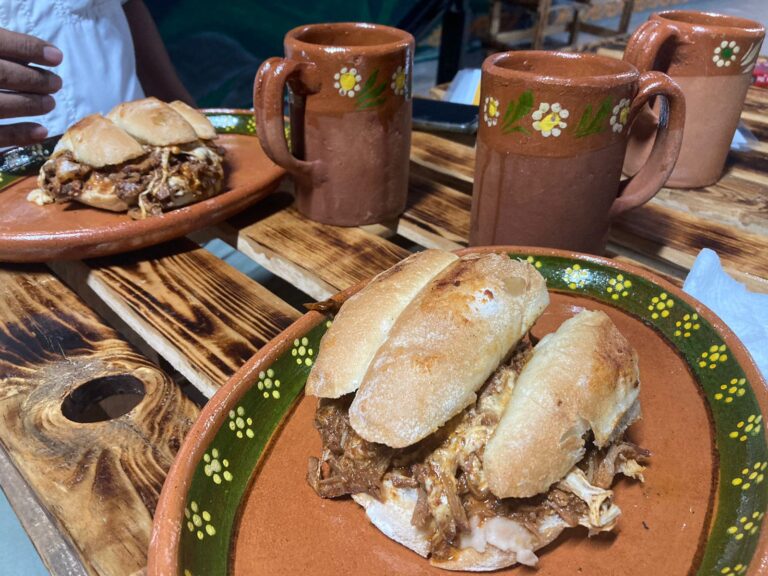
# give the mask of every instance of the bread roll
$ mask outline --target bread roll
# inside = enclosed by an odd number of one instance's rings
[[[207,117],[199,111],[183,102],[177,100],[168,104],[187,121],[193,127],[199,139],[208,140],[216,139],[217,135],[216,130]]]
[[[585,454],[585,434],[591,430],[594,434],[594,443],[601,448],[620,436],[630,424],[639,417],[639,376],[637,354],[604,312],[583,311],[562,324],[556,332],[545,337],[538,343],[518,379],[501,420],[485,449],[484,465],[490,490],[498,497],[529,497],[543,492],[565,475]]]
[[[511,259],[505,255],[492,253],[467,256],[449,266],[431,281],[405,309],[390,332],[389,337],[376,354],[350,408],[350,424],[364,439],[397,448],[408,446],[426,437],[476,400],[476,392],[529,329],[548,304],[549,298],[543,277],[529,263]]]
[[[70,151],[76,161],[97,168],[119,164],[142,156],[145,152],[141,145],[132,137],[109,120],[99,115],[95,114],[84,118],[68,129],[59,141],[54,151],[54,155],[66,151]]]
[[[108,113],[107,117],[141,143],[156,146],[166,146],[184,144],[196,141],[198,137],[192,125],[181,115],[169,105],[155,98],[152,97],[119,104]]]
[[[357,390],[374,355],[387,338],[394,323],[406,307],[427,283],[450,264],[459,259],[455,254],[438,250],[427,250],[410,256],[377,276],[364,288],[344,303],[330,328],[321,341],[318,356],[306,383],[306,394],[328,398],[335,398]]]

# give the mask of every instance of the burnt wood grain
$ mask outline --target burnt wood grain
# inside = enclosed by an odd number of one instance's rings
[[[0,442],[13,463],[75,550],[88,574],[131,574],[144,568],[153,514],[167,470],[187,431],[198,413],[198,408],[182,394],[168,376],[140,355],[71,291],[42,267],[0,267],[0,309],[4,310],[0,328]],[[111,393],[133,391],[142,400],[126,414],[110,419]],[[86,420],[107,418],[101,421],[75,422],[72,416]],[[62,407],[69,400],[69,419]]]
[[[52,267],[68,284],[85,297],[94,308],[107,307],[205,395],[209,397],[255,352],[299,317],[299,312],[262,286],[188,240],[179,240],[137,252],[97,260],[53,263]]]

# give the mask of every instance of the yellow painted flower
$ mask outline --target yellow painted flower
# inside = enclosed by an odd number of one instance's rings
[[[399,66],[393,74],[391,80],[391,87],[396,95],[401,95],[405,94],[406,90],[406,84],[407,78],[406,73],[403,67]]]
[[[610,123],[614,132],[619,133],[623,130],[627,123],[630,107],[630,100],[625,98],[620,100],[618,104],[613,108]]]
[[[489,127],[494,126],[498,123],[498,119],[500,115],[500,107],[498,99],[489,96],[484,99],[484,120]]]
[[[561,131],[567,128],[567,123],[562,120],[569,118],[569,111],[561,107],[560,103],[541,103],[538,110],[532,113],[533,123],[533,128],[541,133],[543,137],[548,137],[551,135],[557,137],[561,134]]]
[[[749,489],[753,484],[757,485],[763,482],[765,471],[768,466],[768,461],[756,462],[752,467],[746,467],[742,469],[740,475],[736,477],[731,481],[731,485],[740,488],[745,491]]]
[[[235,409],[229,411],[229,426],[230,430],[234,431],[236,435],[239,439],[246,437],[250,439],[254,437],[255,433],[252,427],[253,421],[251,417],[246,417],[246,412],[244,406],[239,406]]]
[[[255,133],[256,131],[255,119],[251,116],[248,120],[246,124],[246,131],[249,133]]]
[[[699,367],[702,368],[709,367],[709,369],[715,369],[719,363],[725,362],[728,358],[727,354],[725,354],[726,348],[724,344],[719,345],[713,344],[709,349],[701,353],[699,363]]]
[[[231,482],[233,478],[233,474],[226,469],[229,467],[229,461],[224,458],[219,459],[220,455],[218,449],[213,448],[210,453],[205,453],[203,459],[205,463],[204,468],[204,474],[209,477],[211,477],[215,484],[221,484],[222,480],[229,482]]]
[[[279,389],[281,385],[281,381],[275,377],[275,371],[270,367],[268,370],[259,372],[259,379],[257,385],[258,389],[262,392],[264,398],[269,398],[271,396],[276,399],[280,399],[280,393]]]
[[[652,312],[651,317],[655,320],[660,317],[664,318],[668,317],[670,313],[670,309],[674,306],[675,302],[667,293],[663,292],[657,296],[653,297],[647,309]]]
[[[722,384],[720,387],[720,392],[714,394],[715,400],[722,401],[727,404],[733,403],[734,398],[743,396],[746,391],[744,387],[746,383],[746,378],[732,378],[728,384]]]
[[[696,331],[700,329],[699,317],[697,313],[693,313],[691,314],[685,314],[682,319],[675,322],[676,329],[674,333],[675,337],[680,337],[687,338],[691,336],[692,331]]]
[[[766,513],[757,511],[748,516],[743,516],[738,519],[737,523],[731,526],[727,529],[727,533],[733,536],[735,540],[741,540],[748,535],[753,535],[757,533],[760,527],[760,524],[765,514]]]
[[[542,262],[538,260],[537,260],[532,256],[527,256],[526,261],[534,266],[535,268],[540,269],[542,266]]]
[[[199,540],[203,540],[206,535],[213,536],[216,534],[216,530],[212,523],[212,515],[207,511],[201,509],[196,501],[192,501],[189,507],[184,509],[184,514],[187,521],[186,525],[189,531],[195,534]]]
[[[632,286],[632,282],[624,277],[623,274],[618,274],[615,278],[611,278],[608,283],[606,290],[611,296],[612,300],[617,300],[621,297],[625,297],[629,295],[629,290]]]
[[[741,442],[747,441],[748,435],[756,436],[760,434],[761,430],[762,415],[757,415],[753,414],[748,417],[746,421],[743,420],[738,422],[736,427],[737,429],[729,433],[729,438],[733,439],[737,439]]]
[[[360,90],[360,84],[362,77],[355,68],[351,68],[343,67],[340,71],[334,75],[334,86],[342,96],[355,97],[356,92]]]
[[[718,67],[729,67],[732,62],[736,60],[736,55],[740,52],[740,48],[735,41],[731,41],[723,40],[714,50],[712,59]]]
[[[573,290],[584,287],[589,276],[589,272],[581,268],[580,264],[574,264],[573,266],[566,269],[564,275],[564,280],[568,285],[569,288]]]
[[[303,364],[307,366],[312,366],[313,362],[314,350],[309,345],[309,341],[307,337],[303,337],[300,339],[294,339],[294,346],[291,351],[292,356],[295,358],[296,363],[300,365]]]

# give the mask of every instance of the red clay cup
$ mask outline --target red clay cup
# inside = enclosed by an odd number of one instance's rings
[[[652,15],[632,36],[623,57],[642,71],[658,70],[667,74],[682,88],[686,101],[686,115],[685,130],[680,156],[666,186],[680,188],[697,188],[715,183],[721,176],[734,134],[737,128],[751,77],[765,34],[764,27],[758,22],[738,17],[691,11],[669,11]],[[653,108],[647,107],[640,114],[632,130],[625,168],[626,174],[634,174],[644,163],[652,147],[659,121],[660,103],[656,103]]]
[[[478,133],[470,235],[470,245],[529,245],[598,253],[603,252],[612,218],[651,199],[663,185],[672,170],[681,145],[686,103],[678,86],[664,74],[657,72],[640,73],[633,65],[623,61],[596,55],[538,51],[496,53],[485,60],[482,68],[480,126]],[[669,102],[669,122],[658,130],[658,138],[648,161],[635,177],[620,185],[629,128],[640,109],[654,96],[661,96]]]
[[[411,91],[414,39],[409,33],[389,26],[360,23],[303,25],[288,32],[284,40],[285,57],[266,60],[256,75],[254,87],[254,107],[258,136],[267,155],[294,176],[297,207],[302,214],[321,223],[345,226],[371,224],[394,219],[404,211],[407,199],[412,110]],[[283,93],[287,86],[290,91],[290,150],[286,142],[283,112]]]

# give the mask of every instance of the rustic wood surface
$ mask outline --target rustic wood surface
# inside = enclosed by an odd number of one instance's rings
[[[321,299],[383,270],[416,249],[430,247],[453,249],[467,245],[475,151],[470,141],[416,131],[413,135],[410,193],[406,211],[397,221],[361,228],[339,228],[307,221],[291,205],[287,181],[278,193],[231,220],[183,239],[137,253],[90,261],[57,262],[45,267],[0,265],[0,481],[49,568],[56,574],[129,575],[144,569],[151,514],[168,466],[198,408],[180,390],[204,403],[245,360],[298,316],[301,303]],[[759,141],[753,149],[732,154],[722,180],[704,190],[663,190],[645,206],[624,216],[613,228],[607,253],[617,260],[643,266],[681,284],[701,247],[717,249],[727,270],[754,291],[768,292],[768,91],[751,88],[742,120]],[[64,417],[61,402],[94,378],[132,375],[143,383],[147,397],[127,414],[97,423],[76,423]],[[275,276],[257,282],[200,246],[213,238],[235,247],[243,261],[255,262]],[[94,402],[107,418],[111,407]]]
[[[8,456],[43,506],[52,515],[79,556],[85,570],[92,574],[115,573],[130,574],[144,568],[153,513],[165,476],[175,454],[199,410],[163,372],[143,358],[64,285],[43,268],[5,266],[0,273],[0,307],[3,311],[0,341],[0,443]],[[69,418],[93,420],[93,405],[75,393],[99,379],[103,386],[138,386],[144,388],[144,398],[129,414],[96,422],[76,422]],[[51,571],[61,567],[49,564]]]

